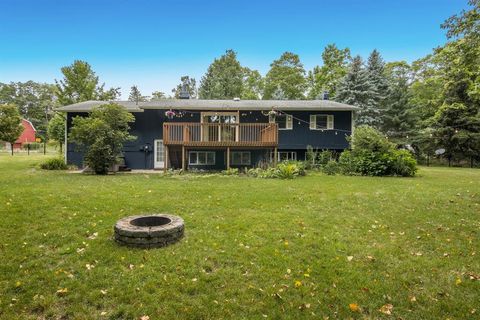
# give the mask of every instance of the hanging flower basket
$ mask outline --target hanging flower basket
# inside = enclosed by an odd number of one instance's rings
[[[272,109],[272,111],[271,109],[268,113],[269,120],[270,122],[274,122],[277,115],[277,111],[276,111]]]
[[[165,112],[165,116],[170,120],[171,120],[175,117],[176,113],[172,110],[169,110]]]

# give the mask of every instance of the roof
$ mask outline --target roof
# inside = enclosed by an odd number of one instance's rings
[[[122,101],[87,101],[69,105],[59,108],[58,111],[71,112],[89,112],[93,108],[103,104],[116,103],[124,107],[131,112],[142,112],[146,109],[167,109],[206,110],[270,110],[273,108],[281,110],[317,110],[340,111],[353,111],[358,109],[357,107],[329,100],[211,100],[189,99],[165,99],[161,100],[144,102]]]
[[[22,119],[22,121],[24,121],[28,123],[35,132],[37,131],[34,126],[32,122],[26,119]]]

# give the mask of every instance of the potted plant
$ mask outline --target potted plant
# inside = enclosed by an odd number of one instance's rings
[[[175,117],[176,113],[172,110],[170,110],[172,109],[168,110],[165,112],[165,116],[170,120],[171,120]]]

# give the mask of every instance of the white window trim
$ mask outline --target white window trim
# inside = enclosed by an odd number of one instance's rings
[[[293,116],[291,115],[277,115],[274,121],[271,121],[274,119],[269,119],[269,123],[277,123],[277,118],[283,116],[287,117],[286,118],[286,126],[287,127],[283,128],[278,127],[278,130],[293,130]]]
[[[231,157],[232,161],[231,164],[234,165],[251,165],[251,152],[249,151],[232,151],[231,153]],[[236,163],[232,160],[236,158],[232,155],[236,153],[237,153],[241,154],[240,157],[240,163]],[[243,156],[242,155],[243,154],[248,154],[248,162],[246,163],[242,163]]]
[[[188,161],[189,165],[201,165],[210,166],[215,165],[216,161],[216,153],[213,151],[189,151]],[[201,153],[205,153],[205,157],[206,163],[204,164],[202,164],[198,162],[199,156],[197,156]],[[208,156],[206,155],[210,153],[213,154],[213,163],[210,164],[207,162]],[[195,153],[197,154],[196,159],[197,160],[196,163],[192,163],[191,161],[191,157],[190,155],[192,154]]]
[[[334,130],[334,115],[328,114],[317,114],[313,115],[310,115],[310,127],[309,125],[310,130]],[[326,116],[327,118],[327,127],[325,128],[318,128],[317,125],[317,121],[316,117],[319,116]]]
[[[295,161],[298,159],[296,151],[277,151],[277,161],[282,161],[280,155],[286,153],[288,154],[286,162],[287,161]],[[273,159],[273,152],[271,152],[270,155],[270,161],[274,160]]]

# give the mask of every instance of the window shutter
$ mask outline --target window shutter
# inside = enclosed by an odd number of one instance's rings
[[[292,129],[293,127],[293,119],[291,115],[287,115],[286,124],[286,129]]]
[[[315,130],[316,128],[316,116],[314,115],[310,115],[310,130]]]
[[[334,129],[334,116],[332,115],[328,115],[327,118],[327,129]]]

